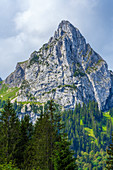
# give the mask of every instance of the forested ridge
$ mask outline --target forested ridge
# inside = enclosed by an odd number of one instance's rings
[[[76,160],[73,155],[74,154],[70,149],[70,144],[67,139],[67,137],[63,131],[64,127],[62,123],[61,122],[61,116],[59,111],[57,114],[57,106],[52,100],[46,103],[45,106],[44,112],[40,114],[40,116],[36,122],[34,126],[32,123],[28,115],[25,115],[20,121],[18,118],[13,106],[10,101],[9,99],[4,105],[3,109],[1,110],[0,121],[0,169],[3,170],[10,168],[11,169],[15,169],[31,170],[35,169],[40,170],[72,170],[77,169]]]
[[[80,104],[76,105],[75,109],[73,112],[72,110],[63,112],[63,121],[65,125],[65,131],[68,135],[69,142],[70,140],[71,142],[71,148],[75,151],[76,155],[79,158],[77,160],[79,169],[96,169],[96,168],[100,169],[104,169],[106,165],[107,154],[106,153],[106,149],[109,145],[111,142],[111,137],[113,129],[113,112],[112,108],[109,112],[102,113],[98,108],[98,107],[97,103],[93,102],[88,102],[90,103],[86,106],[84,103],[82,107]]]
[[[12,104],[9,101],[9,107],[7,102],[3,101],[0,101],[1,113],[0,120],[0,126],[1,130],[0,135],[0,157],[1,167],[9,165],[14,168],[23,169],[52,169],[58,170],[63,169],[77,169],[81,170],[84,169],[88,170],[93,169],[105,169],[106,165],[106,161],[108,156],[106,150],[111,143],[111,139],[113,128],[113,109],[107,112],[103,112],[99,110],[96,102],[90,102],[86,105],[81,106],[80,104],[76,105],[74,110],[61,111],[60,107],[52,101],[47,102],[44,107],[38,106],[34,103],[31,104],[31,108],[38,114],[40,111],[40,116],[34,125],[28,115],[23,115],[19,121],[17,114],[21,112],[21,108],[23,107],[23,103],[17,104],[16,102]],[[8,106],[11,114],[8,119]],[[4,125],[8,120],[9,127]],[[24,105],[25,109],[27,113],[27,105]],[[73,154],[76,159],[78,160],[73,159]]]

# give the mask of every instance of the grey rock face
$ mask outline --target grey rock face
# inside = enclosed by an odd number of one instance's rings
[[[19,95],[17,99],[19,101],[35,100],[41,103],[45,102],[51,98],[55,99],[54,100],[65,108],[72,109],[75,107],[76,103],[86,103],[90,100],[94,100],[98,102],[100,109],[106,109],[111,106],[109,106],[108,101],[112,102],[113,98],[111,94],[111,90],[113,93],[113,86],[112,88],[113,81],[113,77],[110,72],[106,63],[101,56],[96,53],[90,46],[90,45],[86,43],[85,38],[81,34],[78,29],[71,24],[67,21],[63,21],[59,24],[58,28],[53,37],[51,37],[48,43],[44,44],[42,48],[37,52],[32,53],[28,61],[21,64],[17,64],[16,70],[5,80],[5,83],[10,84],[10,86],[21,86],[24,79],[24,86],[20,87]]]
[[[111,81],[111,85],[112,83],[110,90],[110,94],[107,99],[106,102],[105,106],[105,110],[109,110],[108,109],[113,107],[113,72],[111,71],[110,70]]]
[[[5,81],[5,83],[9,85],[9,87],[15,87],[15,86],[19,87],[24,79],[25,79],[25,75],[26,63],[28,62],[24,62],[22,63],[17,63],[17,65],[15,71],[8,76]]]

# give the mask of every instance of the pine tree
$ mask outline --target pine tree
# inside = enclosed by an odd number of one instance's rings
[[[25,165],[24,164],[26,157],[25,158],[25,153],[27,149],[27,148],[30,144],[32,138],[33,132],[33,127],[31,122],[30,124],[30,119],[28,115],[25,115],[24,119],[21,120],[19,132],[19,137],[18,142],[16,146],[15,160],[17,165],[18,165],[19,169],[20,168],[26,169],[24,167]]]
[[[5,105],[4,104],[4,108],[2,112],[1,110],[0,121],[0,130],[1,128],[0,133],[0,162],[4,163],[5,160],[7,163],[11,160],[15,161],[14,160],[15,147],[18,139],[18,135],[19,121],[17,117],[14,109],[12,104],[11,103],[9,99],[8,99]]]
[[[55,146],[53,158],[54,166],[54,170],[62,170],[60,169],[65,170],[74,170],[78,168],[75,162],[76,160],[73,156],[74,153],[71,151],[69,145],[70,147],[70,143],[68,142],[67,141],[67,140],[61,138],[61,140],[55,143]]]
[[[64,132],[64,124],[61,123],[61,114],[58,112],[57,111],[55,115],[55,113],[56,109],[55,104],[53,100],[50,100],[48,110],[48,114],[50,114],[51,125],[53,124],[55,130],[56,138],[55,137],[53,138],[57,140],[54,140],[54,146],[52,146],[51,157],[51,161],[52,159],[51,163],[53,163],[54,167],[50,167],[50,169],[59,170],[73,170],[77,169],[77,166],[75,162],[75,160],[77,159],[73,158],[73,154],[74,154],[70,149],[70,143],[66,140],[67,136]],[[51,136],[51,140],[53,137],[54,136]],[[80,109],[80,104],[79,107]]]
[[[107,150],[108,157],[106,163],[106,167],[108,170],[112,170],[113,168],[113,132],[112,135],[112,145],[111,143]]]
[[[34,163],[35,167],[34,168],[40,167],[38,168],[45,170],[49,170],[47,169],[51,170],[53,169],[53,165],[51,160],[51,156],[53,151],[54,143],[56,140],[56,132],[53,124],[51,124],[51,122],[50,118],[48,114],[45,114],[41,116],[36,123],[35,127],[35,131],[33,140],[34,140],[35,153],[36,153],[34,157],[34,160],[36,160]]]
[[[55,110],[57,110],[56,106],[57,107],[53,101],[54,100],[49,100],[51,101],[48,101],[44,108],[44,111],[38,119],[35,125],[35,128],[33,137],[30,144],[27,148],[26,153],[25,151],[26,158],[24,164],[25,165],[24,168],[26,170],[37,169],[50,170],[54,170],[56,165],[60,162],[59,169],[62,169],[62,166],[65,170],[65,166],[70,168],[67,169],[73,170],[75,165],[75,161],[73,157],[72,158],[72,153],[69,148],[69,144],[65,139],[65,135],[63,132],[64,125],[61,124],[61,117],[60,113]],[[59,156],[61,151],[63,152],[65,156],[65,161],[62,157],[61,156],[59,162],[57,161],[58,157],[55,151],[57,150],[57,145],[59,142]],[[65,147],[64,145],[65,143]],[[67,158],[66,156],[67,154]]]
[[[55,104],[52,99],[51,101],[47,102],[47,103],[44,108],[43,112],[40,117],[37,121],[34,128],[34,134],[28,145],[28,146],[24,153],[24,170],[40,169],[47,170],[53,170],[57,167],[60,169],[74,170],[76,166],[75,161],[75,160],[73,157],[73,153],[70,151],[69,144],[66,139],[65,135],[62,128],[64,128],[64,127],[61,123],[61,117],[60,113],[56,111],[57,109]]]

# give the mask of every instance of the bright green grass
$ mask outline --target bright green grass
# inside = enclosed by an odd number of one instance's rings
[[[24,105],[27,104],[33,104],[42,105],[43,103],[32,101],[25,101],[21,102],[17,102]]]
[[[22,62],[18,62],[18,64],[23,64],[28,62],[28,60],[26,60]]]
[[[106,126],[102,126],[102,130],[105,131],[107,131],[107,127]]]
[[[4,84],[3,84],[1,89],[0,92],[0,98],[3,100],[7,100],[8,98],[12,99],[16,97],[19,90],[19,88],[17,87],[12,88],[8,88],[8,86]]]
[[[108,112],[104,112],[103,115],[105,118],[106,119],[111,119],[113,124],[113,116],[112,118],[110,114],[109,116],[109,110]],[[107,131],[107,126],[102,126],[102,129],[104,132]]]
[[[0,90],[0,94],[4,94],[8,89],[8,86],[6,84],[2,84],[2,88]]]
[[[96,145],[98,145],[97,138],[95,137],[93,129],[91,129],[87,127],[84,128],[84,129],[88,134],[88,136],[92,137],[93,140],[91,141],[96,143]]]
[[[113,116],[112,118],[110,114],[109,116],[109,112],[105,112],[104,114],[103,112],[103,116],[107,119],[111,119],[112,121],[113,124]]]
[[[84,129],[88,134],[90,136],[94,138],[95,138],[95,136],[93,131],[94,130],[87,127],[84,128]]]
[[[80,125],[84,125],[83,122],[82,118],[81,120],[80,118]]]

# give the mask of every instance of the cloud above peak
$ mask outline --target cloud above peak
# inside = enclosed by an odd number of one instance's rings
[[[111,38],[111,42],[113,40],[109,34],[111,30],[111,26],[113,26],[113,22],[109,21],[109,17],[113,18],[113,16],[110,12],[110,10],[105,13],[105,9],[104,2],[108,10],[105,0],[101,2],[98,0],[69,0],[71,1],[65,0],[35,0],[17,0],[13,1],[5,0],[0,0],[0,27],[1,25],[0,34],[0,50],[1,58],[0,77],[4,78],[10,74],[14,69],[18,61],[22,61],[28,59],[31,52],[40,48],[43,44],[47,42],[57,28],[59,23],[63,20],[68,20],[76,27],[80,30],[83,35],[92,46],[98,53],[102,54],[105,53],[108,48],[102,49],[101,46],[106,47],[106,40]],[[106,34],[107,30],[109,32],[107,36]],[[4,61],[4,58],[7,59],[7,62]],[[113,31],[111,34],[113,35]],[[112,0],[107,0],[110,1]],[[107,26],[106,24],[107,21]],[[103,49],[103,53],[102,52]]]

